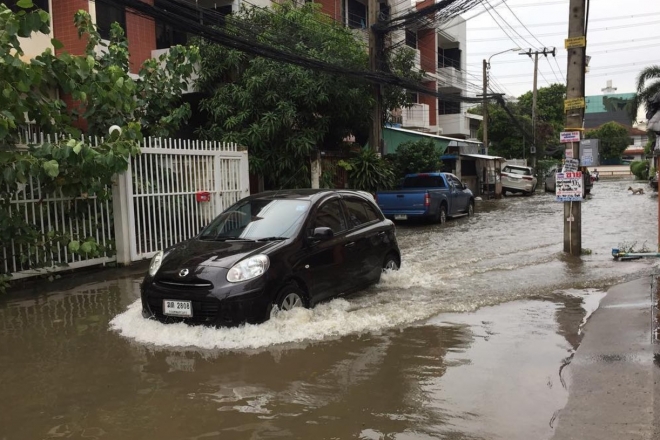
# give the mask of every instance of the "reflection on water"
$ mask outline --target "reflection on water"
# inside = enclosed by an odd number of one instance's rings
[[[398,233],[404,256],[404,267],[367,291],[316,308],[283,315],[266,324],[232,329],[209,329],[144,321],[139,315],[137,277],[89,284],[73,290],[0,300],[0,379],[4,396],[0,401],[0,439],[82,438],[121,439],[363,438],[548,439],[552,417],[565,403],[568,378],[559,371],[580,343],[580,327],[596,308],[606,285],[654,269],[654,261],[613,263],[608,250],[620,241],[643,241],[655,233],[654,198],[616,196],[623,184],[603,181],[583,208],[584,242],[594,253],[575,260],[561,253],[561,207],[547,195],[483,202],[475,218],[452,220],[447,226],[427,225],[399,226]]]

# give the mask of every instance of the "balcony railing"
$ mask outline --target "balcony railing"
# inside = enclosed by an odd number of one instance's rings
[[[444,89],[449,88],[459,90],[464,90],[466,87],[465,74],[464,72],[453,67],[443,67],[438,69],[438,78],[439,76],[438,87],[440,89]]]
[[[402,127],[421,128],[430,128],[429,117],[429,108],[428,104],[413,104],[412,107],[402,109]]]

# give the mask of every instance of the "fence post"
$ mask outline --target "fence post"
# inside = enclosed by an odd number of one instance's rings
[[[240,151],[241,155],[240,162],[240,187],[242,190],[241,198],[246,197],[250,195],[249,165],[248,158],[248,150]]]
[[[130,232],[131,225],[129,219],[129,201],[129,197],[127,183],[131,170],[129,164],[129,169],[124,173],[115,176],[115,181],[112,186],[113,209],[116,255],[118,265],[127,265],[131,263],[130,242],[131,233]]]

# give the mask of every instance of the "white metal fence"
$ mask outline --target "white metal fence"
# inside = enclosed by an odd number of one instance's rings
[[[103,201],[93,197],[69,198],[59,194],[42,194],[37,179],[30,179],[11,197],[11,215],[21,216],[40,236],[31,246],[22,246],[12,240],[4,246],[0,245],[0,274],[11,274],[14,280],[44,273],[95,265],[116,261],[124,264],[150,257],[159,250],[194,236],[217,215],[230,205],[249,194],[248,155],[234,144],[167,139],[146,138],[141,148],[141,155],[132,158],[128,171],[117,177],[112,189],[112,199]],[[91,256],[83,253],[69,251],[67,240],[85,240],[94,238],[102,251],[100,255]],[[49,233],[54,237],[64,238],[50,248],[42,243]],[[25,143],[37,144],[52,140],[42,135],[27,138]]]
[[[194,236],[216,216],[229,206],[249,194],[249,183],[247,151],[238,151],[236,144],[149,138],[144,141],[140,156],[133,158],[126,176],[130,261],[135,261],[151,257],[158,251],[169,247],[176,243]],[[121,263],[124,257],[120,256]]]
[[[9,212],[11,216],[18,216],[34,229],[37,235],[31,244],[22,244],[13,238],[4,246],[0,246],[0,274],[11,274],[13,279],[18,279],[38,275],[45,271],[49,272],[107,263],[115,260],[114,251],[114,231],[112,205],[109,201],[102,201],[94,197],[67,198],[60,192],[53,194],[43,194],[39,180],[29,176],[27,182],[19,185],[18,191],[11,195]],[[71,253],[66,243],[71,240],[85,240],[94,238],[101,250],[100,254]],[[51,137],[33,133],[25,135],[22,140],[30,144],[38,144],[55,140],[56,136]],[[87,141],[99,144],[96,138]]]

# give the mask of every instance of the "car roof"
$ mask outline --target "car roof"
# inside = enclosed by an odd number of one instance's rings
[[[521,168],[524,169],[531,169],[532,167],[522,165],[510,164],[506,164],[505,167]]]
[[[340,189],[336,190],[330,189],[285,189],[287,190],[266,191],[249,196],[250,199],[285,199],[306,200],[313,202],[334,194],[346,196],[344,195],[360,196],[369,199],[373,201],[373,196],[365,191]]]

